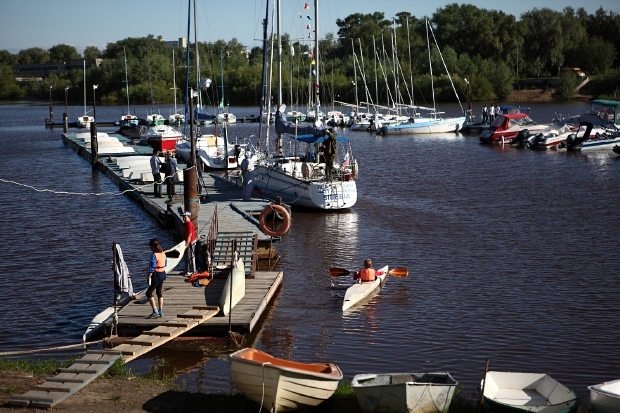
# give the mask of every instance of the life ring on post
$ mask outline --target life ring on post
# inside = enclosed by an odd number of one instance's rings
[[[286,208],[280,205],[275,204],[271,204],[266,206],[261,213],[259,217],[259,226],[262,232],[269,236],[277,237],[281,236],[285,234],[289,231],[291,223],[291,217],[289,213]],[[273,229],[266,225],[268,215],[272,214],[275,213],[279,214],[283,219],[283,224],[277,229]]]

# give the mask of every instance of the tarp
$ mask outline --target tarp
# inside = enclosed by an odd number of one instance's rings
[[[324,126],[317,127],[312,124],[302,125],[296,125],[292,122],[286,120],[286,114],[278,110],[275,115],[275,125],[276,133],[281,134],[285,133],[287,134],[300,135],[304,135],[323,136],[326,132]]]
[[[121,248],[119,244],[115,244],[116,249],[115,253],[116,255],[116,259],[114,267],[114,274],[115,294],[117,295],[117,299],[120,300],[128,296],[133,298],[134,293],[132,284],[128,268],[124,260]]]
[[[306,143],[321,143],[325,141],[326,137],[325,135],[319,137],[312,135],[305,135],[299,136],[299,134],[296,138],[292,138]],[[349,140],[345,138],[338,136],[337,138],[337,142],[341,142],[345,143],[350,141]]]

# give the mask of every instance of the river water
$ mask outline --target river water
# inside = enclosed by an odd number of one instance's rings
[[[291,232],[275,245],[282,256],[275,269],[284,271],[284,282],[261,324],[253,345],[276,356],[305,361],[331,361],[337,363],[348,379],[357,373],[448,371],[464,386],[464,396],[473,395],[489,358],[491,370],[547,372],[586,399],[588,385],[620,378],[619,280],[620,270],[619,246],[620,158],[612,153],[588,154],[533,151],[498,145],[480,145],[476,135],[388,136],[345,130],[360,166],[357,203],[349,212],[321,213],[294,210]],[[92,317],[111,302],[112,242],[120,243],[131,273],[142,274],[147,265],[149,237],[158,236],[166,246],[174,243],[177,235],[165,232],[140,206],[118,193],[118,188],[61,142],[61,130],[43,128],[48,106],[0,105],[0,140],[2,147],[0,178],[0,222],[4,237],[0,282],[4,293],[0,305],[0,352],[77,344]],[[228,358],[205,356],[202,352],[162,348],[146,359],[131,362],[136,371],[149,371],[155,357],[179,374],[178,381],[196,391],[230,391]],[[340,306],[349,278],[331,278],[329,267],[358,268],[369,256],[377,266],[408,267],[408,278],[389,278],[381,292],[359,309],[343,314]],[[589,103],[574,102],[566,104],[530,104],[532,117],[539,122],[549,122],[555,113],[576,114],[589,110]],[[258,124],[238,124],[228,128],[231,139],[258,136]],[[120,117],[123,107],[97,107],[98,119],[114,120]],[[232,108],[238,116],[258,113],[257,108]],[[82,107],[69,107],[70,121],[83,113]],[[53,352],[61,356],[79,354],[78,349]],[[167,117],[170,108],[162,106],[161,113]],[[148,109],[137,107],[138,116]],[[65,108],[56,108],[57,118]]]

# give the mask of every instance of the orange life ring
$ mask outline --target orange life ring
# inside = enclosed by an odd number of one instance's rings
[[[262,232],[269,236],[276,237],[282,236],[288,232],[290,228],[291,222],[291,218],[286,208],[280,205],[272,204],[266,206],[261,213],[259,217],[259,226]],[[278,230],[268,227],[266,223],[268,214],[269,215],[273,213],[277,213],[282,217],[284,221]]]

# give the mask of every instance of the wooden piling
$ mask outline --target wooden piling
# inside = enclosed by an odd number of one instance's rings
[[[94,167],[97,164],[98,160],[98,149],[97,132],[97,128],[96,121],[92,121],[90,126],[91,142],[91,157],[92,155],[91,163]]]
[[[488,371],[489,365],[489,359],[486,359],[485,369],[484,374],[484,378],[481,386],[480,395],[478,406],[478,413],[480,413],[482,408],[484,397],[484,391],[486,383],[486,376]]]

